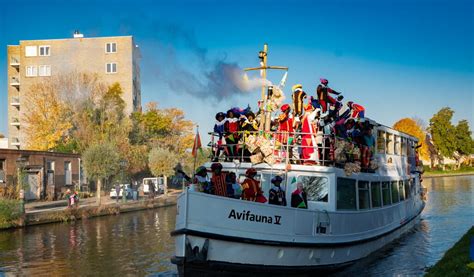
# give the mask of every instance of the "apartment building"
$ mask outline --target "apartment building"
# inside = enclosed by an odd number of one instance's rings
[[[56,75],[73,72],[97,74],[104,83],[111,84],[118,81],[124,91],[123,98],[126,104],[126,110],[128,114],[141,109],[141,92],[139,58],[141,53],[132,36],[100,37],[94,37],[88,38],[76,31],[72,38],[60,39],[30,40],[21,40],[19,45],[7,45],[8,81],[8,112],[9,148],[16,149],[24,149],[26,142],[24,114],[26,94],[34,83]]]

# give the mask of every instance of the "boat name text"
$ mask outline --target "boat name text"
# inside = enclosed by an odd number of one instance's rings
[[[229,212],[228,218],[231,219],[247,221],[264,223],[271,224],[281,225],[280,220],[281,220],[281,216],[277,215],[271,216],[259,215],[255,214],[250,211],[247,211],[237,212],[233,209]]]

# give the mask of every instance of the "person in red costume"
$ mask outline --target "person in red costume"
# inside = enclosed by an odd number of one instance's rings
[[[224,129],[225,139],[227,146],[227,150],[229,151],[229,155],[228,160],[231,160],[237,157],[238,149],[239,134],[238,134],[240,123],[239,125],[239,120],[232,110],[228,110],[226,116],[226,121],[224,124]]]
[[[277,139],[280,143],[286,145],[286,144],[290,144],[292,143],[294,131],[293,126],[293,118],[289,115],[291,115],[291,109],[289,105],[290,104],[285,104],[280,108],[282,112],[283,113],[279,115],[278,120],[279,124],[278,129],[278,134]]]
[[[246,178],[241,185],[242,185],[242,198],[243,200],[252,201],[257,201],[257,197],[263,194],[260,187],[260,182],[255,179],[257,172],[255,168],[248,168],[246,172]]]
[[[305,112],[302,119],[302,130],[301,128],[302,136],[301,146],[302,148],[301,159],[304,164],[314,164],[316,160],[317,153],[314,148],[316,145],[315,136],[317,132],[317,127],[315,119],[317,112],[316,108],[310,103],[305,108]]]
[[[331,94],[339,95],[340,93],[328,87],[328,80],[323,78],[320,79],[320,83],[318,86],[316,90],[319,103],[320,103],[322,110],[323,113],[327,111],[329,108],[329,104],[335,105],[337,101],[328,94],[332,93]]]

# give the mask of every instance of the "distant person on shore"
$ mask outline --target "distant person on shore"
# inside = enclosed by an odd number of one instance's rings
[[[271,179],[271,182],[273,185],[269,192],[269,204],[284,206],[288,205],[287,204],[286,199],[285,192],[280,186],[282,181],[283,181],[282,177],[278,176],[276,176]]]
[[[296,190],[294,191],[293,192],[291,196],[291,206],[295,208],[301,208],[306,209],[308,208],[307,199],[307,195],[305,191],[304,190],[303,185],[301,182],[297,182],[296,186],[297,186]]]
[[[119,200],[120,186],[119,184],[115,184],[115,185],[114,189],[115,187],[116,197],[116,202],[120,201]]]

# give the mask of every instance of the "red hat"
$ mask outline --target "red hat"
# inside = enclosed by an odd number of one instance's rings
[[[257,173],[257,170],[254,168],[250,168],[246,170],[246,175],[249,176]]]
[[[322,84],[327,85],[328,84],[328,80],[324,78],[320,78],[321,85]]]
[[[283,105],[282,105],[280,109],[281,109],[282,112],[284,112],[290,109],[290,105],[289,104],[285,104]]]

